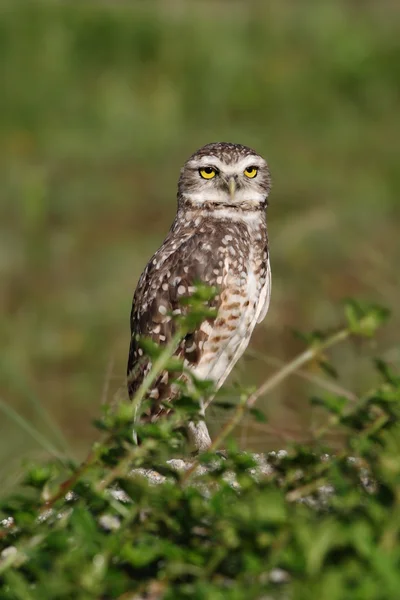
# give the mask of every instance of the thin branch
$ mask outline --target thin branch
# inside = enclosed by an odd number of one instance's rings
[[[184,335],[183,331],[180,327],[172,338],[170,342],[164,349],[154,363],[150,371],[144,379],[132,402],[132,414],[135,416],[146,394],[156,379],[167,365],[169,360],[175,352],[178,345]]]
[[[132,402],[132,413],[134,416],[136,412],[147,392],[159,374],[166,366],[168,361],[175,351],[178,344],[183,334],[180,328],[171,341],[165,348],[155,362],[148,375],[146,376]],[[46,510],[54,504],[58,500],[62,498],[75,484],[80,478],[97,460],[102,447],[112,441],[112,434],[108,434],[92,449],[85,460],[72,476],[66,480],[59,486],[57,490],[50,498],[46,500],[41,510]],[[133,454],[139,449],[135,447]]]
[[[85,460],[73,474],[73,475],[59,485],[56,492],[46,500],[40,509],[40,512],[47,510],[53,506],[55,502],[65,496],[67,492],[71,489],[80,478],[97,460],[101,449],[101,444],[96,444],[95,448],[92,449]],[[108,435],[102,443],[107,443],[112,437]]]
[[[315,384],[331,393],[340,395],[352,402],[357,402],[359,399],[354,393],[333,381],[319,375],[302,370],[297,370],[293,375]],[[278,359],[270,356],[266,356],[252,349],[248,349],[246,354],[264,362],[265,363],[272,366],[279,367],[285,364],[284,361]]]
[[[209,448],[210,452],[214,451],[219,448],[222,443],[241,420],[246,411],[252,408],[260,397],[267,394],[284,380],[328,348],[345,340],[351,335],[348,329],[342,329],[325,340],[309,348],[285,365],[263,383],[260,387],[237,406],[232,416],[226,423],[221,431]],[[191,476],[199,466],[199,461],[195,460],[191,466],[185,473],[181,480],[184,485]]]
[[[308,496],[317,491],[325,484],[326,484],[326,480],[324,478],[320,478],[288,492],[286,495],[286,499],[290,502],[298,501],[300,499],[306,496]]]
[[[105,491],[116,479],[121,478],[126,475],[130,468],[131,468],[132,462],[137,456],[139,448],[138,446],[133,446],[122,460],[119,461],[115,467],[111,469],[105,477],[95,485],[96,491],[101,492]]]
[[[246,411],[246,401],[243,401],[238,405],[233,414],[231,418],[225,424],[210,446],[208,450],[210,453],[218,449],[223,441],[231,432],[238,424],[241,420]],[[197,458],[192,464],[185,472],[181,480],[182,483],[185,483],[196,470],[200,464]]]
[[[261,385],[260,388],[250,395],[247,401],[247,407],[252,408],[258,399],[268,393],[285,379],[300,369],[304,365],[311,361],[325,350],[333,346],[346,340],[350,335],[349,329],[343,329],[329,337],[325,340],[306,350],[293,360],[285,365]]]

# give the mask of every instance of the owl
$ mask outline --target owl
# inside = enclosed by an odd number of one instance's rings
[[[131,337],[127,370],[128,389],[131,399],[151,368],[151,359],[145,356],[139,338],[150,338],[161,346],[169,343],[174,336],[177,325],[173,315],[184,314],[187,309],[181,300],[194,293],[197,282],[216,287],[217,293],[208,304],[216,316],[206,319],[178,343],[175,353],[197,378],[211,380],[216,391],[224,382],[247,346],[256,324],[263,320],[268,310],[271,290],[271,276],[266,218],[267,201],[271,184],[267,162],[251,148],[239,144],[219,142],[206,145],[193,154],[182,167],[178,184],[177,213],[165,241],[149,261],[140,278],[134,295],[130,321]],[[161,373],[148,394],[151,409],[140,418],[154,421],[167,413],[177,394],[177,387],[172,380],[172,375],[165,371]],[[200,419],[187,424],[189,440],[197,451],[204,451],[212,444],[204,419],[204,402],[200,408]]]

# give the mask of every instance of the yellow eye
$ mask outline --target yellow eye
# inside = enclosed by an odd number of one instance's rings
[[[215,169],[211,167],[205,167],[198,170],[202,178],[207,179],[212,179],[216,174],[216,169]]]
[[[253,178],[257,175],[258,171],[258,168],[253,166],[248,166],[244,171],[245,176],[246,176],[249,178]]]

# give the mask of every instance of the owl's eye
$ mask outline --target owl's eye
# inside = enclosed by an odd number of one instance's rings
[[[258,171],[258,168],[254,166],[248,166],[244,171],[244,175],[249,178],[253,178],[257,175]]]
[[[212,167],[205,167],[200,169],[199,168],[199,173],[203,179],[212,179],[217,173],[216,169],[215,169]]]

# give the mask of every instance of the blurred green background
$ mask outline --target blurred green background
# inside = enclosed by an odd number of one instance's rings
[[[100,413],[101,403],[123,393],[131,300],[142,267],[164,238],[174,215],[178,171],[188,155],[207,142],[223,140],[251,145],[269,160],[273,181],[269,212],[273,283],[272,303],[266,322],[257,329],[247,356],[236,369],[232,382],[258,385],[281,361],[287,361],[303,347],[291,331],[334,327],[341,322],[341,298],[354,295],[383,303],[394,311],[392,321],[375,344],[342,347],[333,354],[343,385],[357,394],[368,388],[374,377],[370,359],[379,351],[390,361],[399,364],[399,274],[400,13],[394,2],[320,0],[313,2],[279,1],[46,2],[13,2],[0,4],[0,307],[0,399],[50,439],[57,440],[59,427],[77,456],[83,456],[97,434],[91,423]],[[239,434],[243,447],[279,448],[289,439],[309,440],[320,416],[308,407],[307,396],[321,390],[317,382],[294,378],[260,404],[269,417],[268,425],[245,426]],[[15,420],[1,412],[0,477],[17,472],[21,457],[42,456],[40,446]],[[209,416],[212,427],[218,427],[221,419],[214,409]]]

